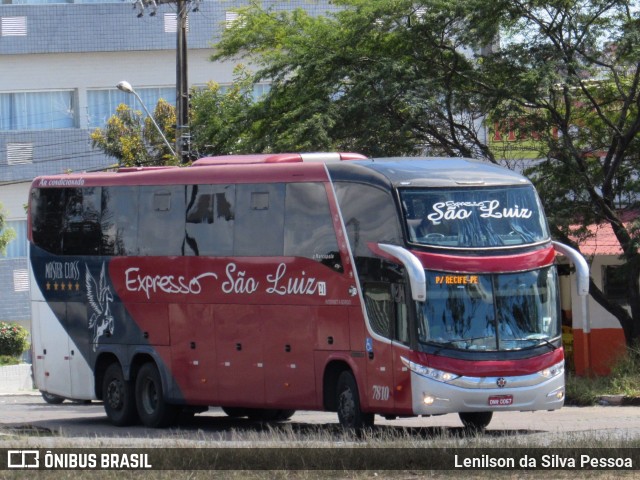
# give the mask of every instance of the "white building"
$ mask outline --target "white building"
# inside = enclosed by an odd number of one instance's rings
[[[162,4],[153,17],[148,9],[141,18],[128,0],[4,0],[0,6],[0,162],[0,204],[4,205],[5,218],[18,235],[10,244],[6,257],[0,257],[0,283],[4,297],[0,305],[0,320],[29,323],[26,226],[25,208],[30,182],[39,175],[102,169],[114,163],[113,159],[92,148],[89,136],[94,129],[103,125],[120,103],[126,103],[138,110],[142,110],[134,96],[117,90],[115,85],[124,79],[132,85],[151,111],[160,97],[175,104],[176,92],[176,4]],[[211,63],[212,45],[222,32],[237,16],[235,10],[249,2],[234,0],[204,0],[198,4],[198,10],[188,13],[188,81],[190,86],[204,85],[212,80],[222,85],[232,83],[234,62]],[[304,8],[318,15],[333,8],[328,0],[312,1],[263,1],[264,6],[282,9]],[[191,11],[195,5],[190,1],[186,3]]]

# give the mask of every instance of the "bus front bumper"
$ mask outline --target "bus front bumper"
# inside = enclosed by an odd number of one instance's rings
[[[450,380],[434,379],[432,374],[425,374],[411,369],[412,404],[415,415],[432,415],[459,412],[492,411],[521,411],[554,410],[563,407],[565,395],[564,361],[540,372],[522,376],[486,377],[473,377],[457,376]]]

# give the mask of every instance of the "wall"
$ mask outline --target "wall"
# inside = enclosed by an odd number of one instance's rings
[[[589,296],[585,303],[578,297],[572,273],[571,296],[571,310],[573,330],[573,347],[575,371],[577,375],[586,375],[592,373],[603,375],[610,373],[610,367],[626,349],[624,335],[620,325],[616,318],[604,309]],[[601,289],[603,285],[602,270],[604,265],[617,265],[621,263],[617,256],[611,255],[598,255],[591,262],[591,275],[594,282]],[[583,316],[585,309],[588,317],[590,332],[585,332],[585,324]]]

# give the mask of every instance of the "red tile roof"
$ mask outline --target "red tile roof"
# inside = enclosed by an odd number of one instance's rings
[[[622,249],[609,223],[591,225],[587,227],[592,236],[580,243],[580,249],[583,255],[622,255]],[[622,213],[622,220],[629,228],[629,224],[640,216],[640,212],[636,211],[628,211]]]

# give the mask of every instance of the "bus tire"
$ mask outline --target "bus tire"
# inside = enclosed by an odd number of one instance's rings
[[[473,432],[480,432],[484,430],[489,424],[493,416],[493,412],[459,412],[459,416],[465,428],[466,429]]]
[[[273,409],[248,409],[248,414],[249,420],[254,421],[273,422],[284,421],[289,419],[295,412],[295,410]]]
[[[278,410],[278,412],[276,416],[275,421],[285,421],[290,419],[296,412],[296,410],[291,410],[281,409],[283,410]]]
[[[135,395],[138,414],[143,424],[148,427],[155,428],[159,428],[168,426],[176,420],[179,412],[177,406],[166,403],[164,399],[164,395],[161,378],[158,370],[154,363],[148,362],[141,367],[136,378],[135,391]]]
[[[345,371],[340,374],[337,382],[336,397],[337,412],[340,425],[346,429],[358,431],[372,427],[374,423],[374,413],[366,413],[362,411],[359,396],[356,380],[350,371]]]
[[[231,418],[237,418],[246,417],[250,414],[250,409],[239,407],[221,407],[224,413]]]
[[[136,406],[134,394],[133,382],[125,380],[119,363],[112,363],[106,369],[103,380],[103,394],[104,408],[108,418],[113,425],[120,426],[127,426],[136,422],[137,418]]]
[[[56,405],[60,404],[64,402],[65,398],[54,394],[48,393],[50,392],[41,391],[42,398],[43,398],[45,402],[49,404]]]

